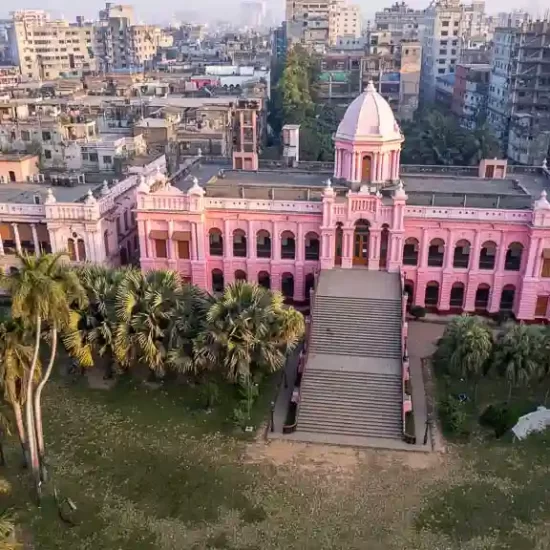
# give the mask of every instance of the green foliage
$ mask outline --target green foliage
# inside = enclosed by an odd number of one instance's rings
[[[525,385],[539,377],[543,374],[543,364],[542,351],[544,343],[544,333],[540,326],[528,326],[523,324],[509,323],[498,337],[493,360],[496,371],[507,380],[511,391],[514,386]]]
[[[477,317],[464,315],[455,318],[447,325],[443,337],[439,340],[434,357],[436,367],[456,377],[461,377],[469,381],[476,381],[485,374],[493,351],[493,344],[492,333],[483,320]]]
[[[319,70],[319,63],[318,59],[310,55],[302,48],[297,46],[288,54],[284,68],[273,91],[270,107],[270,123],[275,133],[279,134],[283,124],[300,124],[300,156],[303,160],[324,161],[332,161],[334,154],[332,135],[336,130],[338,121],[334,111],[330,106],[316,104],[317,93],[316,86]]]
[[[402,128],[405,138],[401,158],[402,164],[413,164],[457,166],[477,166],[482,159],[500,157],[501,152],[497,141],[485,124],[474,130],[468,130],[461,127],[455,117],[443,113],[437,110],[429,110],[416,113],[414,121],[402,123]]]
[[[468,438],[471,432],[471,422],[466,408],[466,404],[453,395],[448,395],[439,401],[439,414],[444,431],[449,434],[461,438]]]
[[[535,403],[516,403],[512,404],[508,402],[502,402],[500,403],[492,404],[487,407],[480,416],[479,420],[480,424],[493,429],[496,437],[499,438],[508,432],[517,422],[520,417],[537,409]]]

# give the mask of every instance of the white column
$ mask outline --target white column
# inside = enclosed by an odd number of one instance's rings
[[[223,244],[224,242],[223,253],[225,258],[231,258],[233,255],[233,236],[230,230],[230,222],[227,218],[224,222],[224,227]]]
[[[36,227],[36,224],[31,224],[31,228],[33,241],[35,249],[35,256],[40,256],[40,244],[38,238]]]
[[[12,227],[14,232],[14,238],[15,242],[16,250],[20,255],[22,253],[20,238],[18,230],[18,226],[16,223],[12,223]]]
[[[335,162],[334,177],[338,177],[339,171],[339,167],[340,161],[339,163],[340,156],[340,152],[337,148],[335,151]]]
[[[0,237],[0,256],[4,256],[5,252],[4,251],[3,240],[1,236]]]
[[[138,223],[138,229],[140,248],[140,258],[147,258],[147,227],[145,221],[141,220]]]

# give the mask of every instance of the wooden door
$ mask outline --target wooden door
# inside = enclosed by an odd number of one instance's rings
[[[362,164],[361,181],[366,182],[370,182],[371,180],[371,157],[369,156],[364,156],[362,160]]]
[[[537,299],[535,310],[535,317],[544,317],[544,319],[547,315],[549,299],[549,296],[538,296]]]
[[[354,250],[353,265],[368,265],[368,242],[369,238],[368,234],[364,234],[356,233],[354,237]]]

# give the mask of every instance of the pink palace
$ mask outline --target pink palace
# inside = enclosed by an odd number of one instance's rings
[[[138,188],[137,212],[142,269],[169,268],[208,291],[220,292],[226,284],[242,278],[282,291],[286,297],[298,302],[307,300],[319,270],[362,268],[371,271],[401,272],[409,302],[439,312],[462,311],[494,314],[505,310],[524,320],[546,320],[550,314],[550,207],[545,190],[550,184],[548,167],[511,167],[503,160],[483,160],[479,167],[400,166],[403,137],[387,102],[370,86],[350,104],[335,134],[335,164],[293,162],[291,168],[282,162],[265,165],[255,154],[256,118],[242,119],[238,140],[242,150],[234,155],[232,168],[200,156],[190,160],[179,175],[152,188],[145,185]],[[299,127],[287,126],[284,131],[296,150]]]

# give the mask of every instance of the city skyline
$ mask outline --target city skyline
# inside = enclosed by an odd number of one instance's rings
[[[168,23],[174,19],[176,14],[189,13],[194,13],[199,21],[212,22],[216,20],[222,20],[224,16],[213,17],[214,10],[219,7],[222,2],[218,0],[203,0],[199,2],[189,3],[184,6],[175,2],[163,2],[163,9],[159,10],[158,6],[153,7],[144,0],[136,0],[131,2],[118,2],[132,5],[139,20],[155,23]],[[100,1],[87,3],[85,9],[75,9],[74,4],[65,0],[52,0],[46,9],[53,16],[73,20],[77,15],[81,15],[88,19],[96,19],[100,9],[104,9],[105,3]],[[517,9],[525,9],[536,17],[543,17],[549,9],[539,0],[529,0],[522,2],[511,0],[486,0],[486,13],[495,13]],[[383,9],[392,5],[392,1],[378,0],[372,3],[365,0],[358,0],[353,3],[360,6],[363,19],[372,19],[375,12]],[[0,17],[8,18],[11,11],[23,9],[45,9],[31,4],[23,6],[16,0],[4,0]],[[280,0],[267,0],[266,4],[276,21],[284,19],[284,2]],[[236,22],[238,15],[238,8],[241,4],[241,0],[223,0],[223,7],[232,6],[232,10],[223,10],[229,21]],[[429,6],[429,1],[421,0],[411,0],[406,4],[415,9],[421,9]]]

